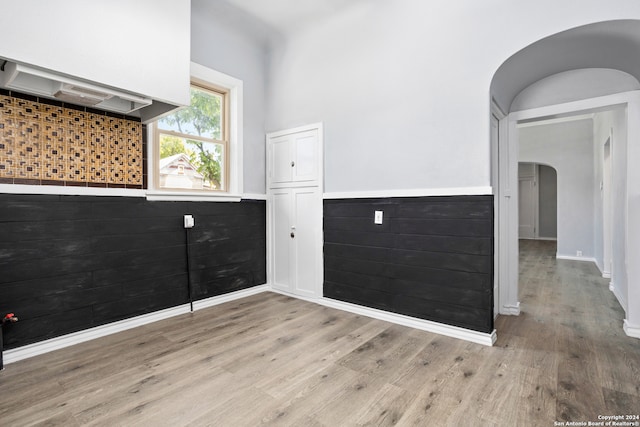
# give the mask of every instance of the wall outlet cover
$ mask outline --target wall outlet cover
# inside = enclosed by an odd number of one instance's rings
[[[382,224],[383,222],[383,211],[375,211],[374,218],[374,223],[377,224]]]

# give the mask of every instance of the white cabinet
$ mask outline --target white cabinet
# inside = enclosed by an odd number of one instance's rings
[[[268,138],[268,187],[273,188],[296,185],[318,185],[321,155],[318,128],[286,134],[280,134]]]
[[[318,187],[302,187],[300,188],[283,188],[274,190],[271,194],[270,203],[270,225],[271,237],[270,241],[271,265],[271,283],[274,288],[290,293],[310,298],[320,297],[322,270],[321,262],[322,238],[321,234],[322,212],[321,195]]]
[[[268,218],[268,270],[269,282],[274,289],[290,294],[312,299],[321,297],[323,280],[322,241],[322,190],[320,184],[322,180],[322,127],[318,124],[271,134],[267,136]]]

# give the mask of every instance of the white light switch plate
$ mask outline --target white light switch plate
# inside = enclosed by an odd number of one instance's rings
[[[383,222],[383,211],[375,211],[374,219],[374,223],[377,224],[382,224]]]

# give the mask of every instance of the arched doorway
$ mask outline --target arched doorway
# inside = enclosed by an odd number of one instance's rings
[[[633,158],[640,159],[636,141],[640,136],[640,126],[636,118],[640,103],[639,87],[640,59],[630,59],[631,52],[639,48],[640,21],[625,20],[596,23],[569,30],[543,39],[523,49],[505,61],[495,74],[491,86],[493,106],[492,111],[502,111],[498,126],[498,137],[492,137],[494,188],[498,188],[496,199],[497,256],[499,260],[496,275],[499,296],[496,301],[496,311],[502,314],[518,314],[520,309],[518,298],[518,176],[517,171],[520,128],[528,124],[572,122],[588,117],[592,124],[593,161],[602,159],[602,168],[596,170],[589,184],[594,192],[604,185],[606,170],[604,158],[609,155],[609,165],[614,171],[609,184],[611,196],[609,224],[624,224],[610,230],[611,274],[618,278],[612,289],[626,313],[625,331],[628,335],[640,337],[640,269],[622,261],[640,255],[640,239],[632,235],[632,230],[640,227],[640,221],[631,214],[640,208],[633,200],[640,191],[640,186],[633,180],[634,168],[626,168]],[[594,247],[588,250],[594,260],[599,259],[605,274],[606,226],[591,228]],[[603,132],[613,130],[622,137],[607,149],[601,139]],[[594,208],[592,215],[603,225],[606,208]],[[576,257],[584,255],[584,250],[573,248]]]

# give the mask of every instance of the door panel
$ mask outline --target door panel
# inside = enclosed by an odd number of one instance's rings
[[[293,181],[309,181],[318,179],[318,145],[317,132],[314,130],[293,135],[293,156],[295,163]]]
[[[292,179],[291,152],[291,135],[286,135],[270,140],[271,157],[270,172],[272,179],[270,180],[274,183],[290,182]]]
[[[272,248],[271,255],[273,259],[272,263],[273,267],[273,286],[281,290],[292,291],[291,280],[290,229],[292,220],[291,215],[291,190],[278,190],[273,192],[271,199],[272,240]]]
[[[518,201],[519,215],[519,238],[531,239],[535,238],[535,224],[536,218],[535,213],[537,208],[535,204],[535,182],[533,178],[521,178],[519,181]]]
[[[294,284],[294,292],[302,296],[315,297],[319,294],[318,290],[319,270],[318,262],[319,220],[321,207],[318,202],[320,198],[318,188],[302,188],[294,190],[293,194],[295,210],[295,237],[293,241],[295,262],[293,270]]]

